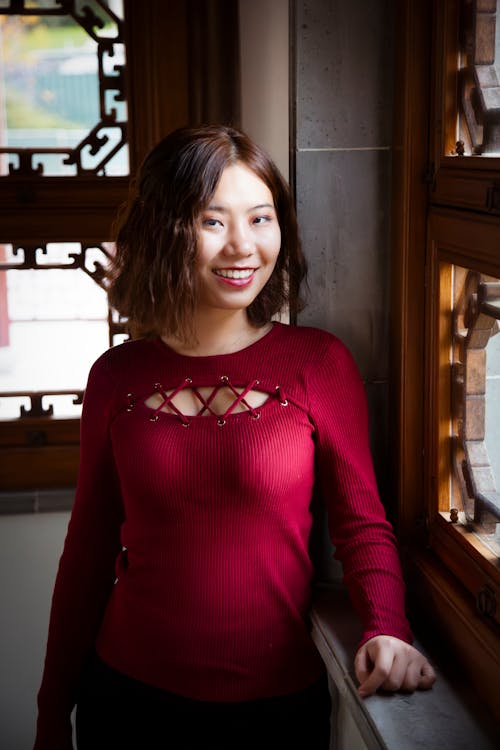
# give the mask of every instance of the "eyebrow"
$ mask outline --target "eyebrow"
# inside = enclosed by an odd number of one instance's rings
[[[262,209],[270,209],[275,211],[274,205],[268,203],[264,203],[252,207],[247,211],[250,212]],[[221,206],[214,204],[208,206],[203,210],[208,210],[215,211],[223,213],[228,213],[228,209],[223,206]]]

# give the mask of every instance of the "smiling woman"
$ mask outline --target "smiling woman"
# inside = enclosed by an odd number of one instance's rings
[[[149,334],[108,350],[92,367],[83,405],[80,472],[74,507],[55,586],[44,675],[40,692],[37,750],[68,749],[71,745],[70,714],[75,703],[78,750],[119,747],[171,747],[180,750],[241,750],[278,748],[328,750],[331,706],[324,666],[311,638],[308,621],[314,572],[310,552],[312,497],[321,494],[329,510],[331,537],[363,629],[354,665],[362,698],[379,689],[409,691],[433,685],[434,669],[413,645],[404,607],[404,587],[394,537],[379,498],[370,454],[364,389],[352,357],[338,338],[320,330],[271,322],[285,300],[297,307],[299,283],[305,272],[290,191],[269,157],[242,132],[217,126],[174,131],[147,156],[118,230],[117,251],[110,274],[112,299],[119,312]]]
[[[246,242],[263,243],[261,260],[258,247],[249,266],[255,269],[247,288],[256,288],[257,293],[245,298],[248,320],[254,327],[267,323],[287,304],[293,316],[301,307],[299,288],[305,274],[305,262],[299,247],[295,214],[285,181],[267,154],[243,134],[228,128],[207,127],[203,129],[181,129],[169,135],[146,158],[136,183],[136,193],[124,207],[118,226],[117,255],[111,274],[110,301],[144,334],[162,334],[168,341],[173,335],[179,344],[188,345],[195,340],[194,314],[199,305],[197,286],[203,276],[197,246],[211,252],[222,243],[227,245],[221,256],[219,278],[245,270]],[[271,264],[266,259],[261,269],[259,264],[268,256],[270,243],[276,256]],[[224,283],[228,291],[235,288],[234,281]],[[270,275],[261,283],[262,278],[268,270]]]

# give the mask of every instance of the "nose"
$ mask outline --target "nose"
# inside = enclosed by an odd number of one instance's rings
[[[231,224],[224,250],[225,254],[246,256],[252,254],[254,246],[251,230],[245,221],[236,221]]]

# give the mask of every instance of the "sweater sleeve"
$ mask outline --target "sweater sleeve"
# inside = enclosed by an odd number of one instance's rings
[[[411,643],[412,635],[405,613],[405,589],[394,535],[379,497],[369,444],[368,419],[365,391],[358,370],[350,353],[338,339],[333,339],[323,361],[310,380],[309,387],[310,408],[315,426],[317,480],[327,506],[330,536],[335,547],[335,557],[342,562],[344,578],[352,603],[363,623],[363,635],[360,645],[373,636],[384,634],[394,636]]]
[[[66,750],[72,747],[70,715],[75,704],[79,680],[86,661],[93,649],[95,640],[114,581],[115,561],[121,549],[120,532],[123,514],[119,484],[109,437],[109,427],[114,384],[102,358],[94,364],[90,373],[85,394],[81,422],[80,462],[76,495],[53,592],[44,670],[38,697],[38,717],[35,750]]]

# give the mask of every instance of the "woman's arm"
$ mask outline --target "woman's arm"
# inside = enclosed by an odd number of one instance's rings
[[[70,714],[75,704],[80,676],[86,661],[94,646],[95,639],[114,581],[115,560],[121,549],[120,534],[123,512],[119,484],[109,436],[109,429],[115,385],[102,358],[92,368],[85,393],[81,424],[80,466],[75,501],[57,574],[52,601],[47,647],[43,677],[38,697],[39,710],[35,750],[64,750],[71,747]]]
[[[335,556],[342,562],[345,582],[352,602],[363,624],[364,631],[354,667],[360,684],[360,695],[369,695],[380,687],[391,690],[430,686],[434,680],[434,674],[426,659],[412,645],[412,635],[405,613],[405,590],[395,538],[379,497],[369,443],[368,420],[364,388],[353,358],[342,343],[332,337],[331,347],[310,382],[310,406],[316,429],[316,460],[319,482],[328,510],[330,535],[335,546]]]

